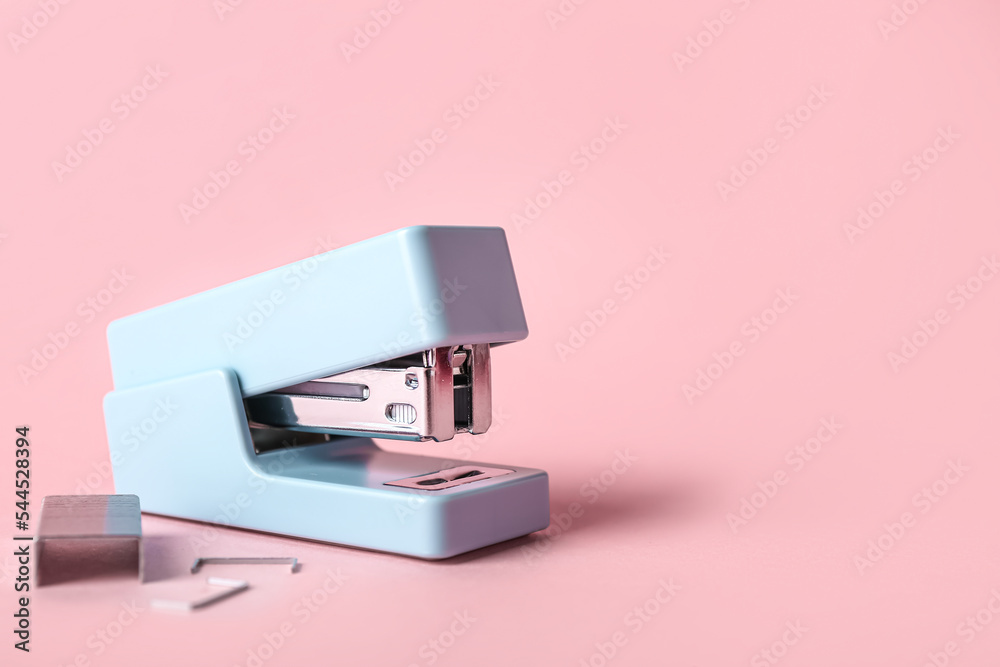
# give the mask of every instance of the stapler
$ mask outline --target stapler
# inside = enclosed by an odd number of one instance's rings
[[[518,466],[460,461],[380,449],[371,438],[442,442],[460,433],[483,434],[491,425],[491,348],[527,337],[527,327],[504,230],[494,227],[409,227],[290,264],[111,322],[107,330],[114,388],[103,400],[116,493],[138,495],[146,512],[430,559],[446,558],[548,527],[548,477],[544,471]]]

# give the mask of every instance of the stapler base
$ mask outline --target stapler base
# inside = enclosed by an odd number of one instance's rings
[[[232,370],[219,369],[109,393],[104,403],[116,492],[141,496],[142,511],[430,559],[445,558],[544,529],[549,521],[548,477],[544,471],[512,466],[459,461],[382,450],[368,438],[340,438],[317,444],[282,447],[261,453],[255,450],[238,382]],[[433,479],[436,490],[419,484]]]

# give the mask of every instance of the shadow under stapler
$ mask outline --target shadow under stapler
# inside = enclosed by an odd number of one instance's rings
[[[664,524],[673,524],[686,521],[700,514],[712,505],[711,485],[705,480],[687,479],[666,480],[654,486],[611,488],[602,493],[582,494],[579,487],[555,480],[550,489],[550,504],[551,518],[549,527],[542,531],[446,559],[433,562],[440,565],[458,564],[487,559],[509,557],[523,547],[531,548],[535,545],[549,543],[562,539],[564,535],[577,536],[625,526],[643,527],[647,530],[661,529]]]
[[[574,536],[587,535],[629,526],[642,530],[661,529],[664,525],[684,522],[701,513],[711,505],[711,485],[704,480],[678,479],[659,481],[654,485],[619,484],[595,494],[582,493],[578,481],[556,479],[550,481],[550,524],[547,529],[455,556],[438,560],[424,560],[402,555],[289,536],[280,537],[327,545],[333,550],[367,551],[388,556],[410,559],[440,567],[492,560],[519,557],[521,548],[561,540],[564,535]],[[181,535],[151,535],[143,539],[144,563],[144,581],[150,583],[186,574],[189,548]],[[222,529],[273,536],[273,534],[232,526],[218,527]],[[184,524],[194,524],[198,522],[170,517]]]

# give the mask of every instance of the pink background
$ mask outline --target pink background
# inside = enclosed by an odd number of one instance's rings
[[[1000,621],[987,605],[1000,586],[996,423],[1000,362],[1000,280],[985,280],[1000,249],[997,156],[1000,152],[1000,6],[987,0],[876,2],[518,2],[402,1],[390,23],[348,60],[341,46],[391,3],[244,2],[220,18],[212,3],[71,2],[46,19],[37,0],[12,0],[2,10],[3,141],[0,258],[4,284],[3,425],[12,451],[16,425],[31,425],[33,512],[47,493],[112,492],[100,400],[112,387],[103,329],[115,318],[399,227],[418,223],[496,225],[506,227],[532,335],[494,354],[496,426],[482,439],[396,448],[525,465],[549,471],[554,515],[582,508],[568,525],[439,564],[227,529],[192,547],[205,525],[145,516],[155,585],[75,583],[34,592],[31,657],[11,649],[12,549],[2,549],[3,663],[175,666],[179,652],[198,665],[246,665],[283,623],[293,631],[261,664],[674,664],[831,665],[925,665],[993,665],[1000,650]],[[196,555],[298,555],[304,568],[293,577],[280,568],[217,568],[212,574],[251,577],[251,592],[188,617],[149,611],[155,587],[190,585],[185,570]],[[232,159],[240,172],[188,223],[180,211]],[[435,151],[393,188],[384,175],[437,130]],[[242,142],[268,125],[275,108],[295,115],[253,159]],[[101,141],[74,169],[54,168],[87,134]],[[20,372],[51,339],[66,343],[36,376]],[[879,199],[890,204],[867,228],[850,231],[862,206],[879,214]],[[716,377],[700,396],[684,397],[702,371]],[[737,169],[749,174],[726,197],[718,189]],[[125,628],[117,627],[123,603],[142,609]],[[858,565],[879,538],[886,549],[878,562]],[[337,570],[347,580],[329,596],[321,586]],[[526,197],[547,206],[526,226]],[[783,313],[768,312],[780,289],[791,295]],[[296,605],[311,594],[324,601],[306,616]],[[649,272],[650,247],[671,255]],[[823,447],[806,462],[793,451],[808,444]],[[905,338],[922,345],[901,365]]]

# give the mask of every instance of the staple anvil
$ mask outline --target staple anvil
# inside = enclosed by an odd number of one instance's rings
[[[105,396],[104,407],[116,493],[139,495],[142,511],[425,558],[444,558],[543,529],[548,525],[548,477],[542,470],[385,451],[372,442],[371,437],[444,442],[458,433],[485,433],[491,422],[490,346],[525,339],[527,328],[504,231],[500,228],[423,226],[406,228],[281,267],[112,322],[107,331],[115,390]]]

